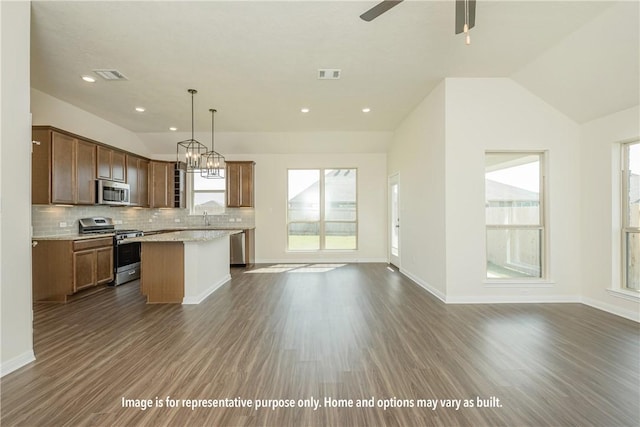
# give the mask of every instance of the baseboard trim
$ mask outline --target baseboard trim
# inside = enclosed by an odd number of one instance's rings
[[[231,280],[230,274],[228,274],[219,281],[198,295],[197,296],[187,297],[183,298],[182,305],[188,305],[199,304],[203,301],[210,295],[218,289],[223,285]]]
[[[346,264],[351,263],[387,263],[387,258],[361,258],[353,259],[331,258],[301,258],[299,259],[256,259],[255,264],[303,264],[326,263],[342,263]]]
[[[1,364],[0,369],[0,377],[3,377],[8,374],[36,360],[33,350],[30,350],[20,355]]]
[[[541,303],[582,303],[580,296],[576,295],[522,295],[520,296],[474,296],[446,297],[446,304],[504,304],[515,303],[519,304],[524,303],[530,304]]]
[[[415,283],[439,299],[446,304],[446,295],[440,291],[436,289],[410,272],[406,270],[400,269],[400,273],[407,277]]]
[[[640,323],[640,312],[636,311],[629,310],[623,309],[614,305],[590,298],[582,297],[582,303],[588,306],[631,320]]]

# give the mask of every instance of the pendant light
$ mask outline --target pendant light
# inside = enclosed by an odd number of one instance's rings
[[[203,156],[203,162],[201,172],[201,177],[209,179],[223,179],[225,176],[224,172],[226,165],[224,156],[215,151],[214,138],[214,116],[217,110],[213,109],[208,109],[212,114],[212,122],[211,133],[212,137],[211,146],[211,151],[206,152]]]
[[[471,40],[469,32],[470,29],[469,24],[469,0],[464,0],[464,9],[465,17],[463,31],[465,35],[465,42],[466,46],[471,44]]]
[[[191,139],[181,141],[177,143],[177,162],[184,162],[186,165],[186,171],[190,173],[199,172],[201,169],[203,162],[203,156],[208,148],[205,145],[194,139],[194,96],[198,91],[194,89],[188,89],[188,91],[191,95]]]

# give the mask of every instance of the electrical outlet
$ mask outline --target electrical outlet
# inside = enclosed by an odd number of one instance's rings
[[[235,222],[235,218],[229,218],[229,222]]]
[[[114,224],[119,225],[123,224],[123,221],[121,220],[114,220]]]
[[[65,222],[59,222],[59,226],[60,228],[64,228],[67,227],[67,223]]]
[[[182,221],[178,218],[175,218],[174,221],[176,223],[178,223]]]
[[[242,220],[242,218],[238,217],[237,219],[236,217],[236,222],[241,222]]]
[[[149,218],[148,222],[151,223],[153,222],[153,219]]]

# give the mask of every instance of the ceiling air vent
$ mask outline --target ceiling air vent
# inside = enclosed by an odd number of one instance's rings
[[[94,73],[106,80],[127,80],[127,77],[117,70],[113,69],[100,69],[96,70],[93,70]]]
[[[331,79],[340,79],[341,71],[340,69],[318,69],[318,79],[322,80]]]

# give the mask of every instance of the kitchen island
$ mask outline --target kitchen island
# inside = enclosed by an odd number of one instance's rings
[[[241,232],[241,230],[184,230],[127,239],[131,242],[141,242],[141,277],[140,281],[141,291],[147,298],[147,303],[169,303],[198,304],[230,279],[230,269],[229,236]]]

